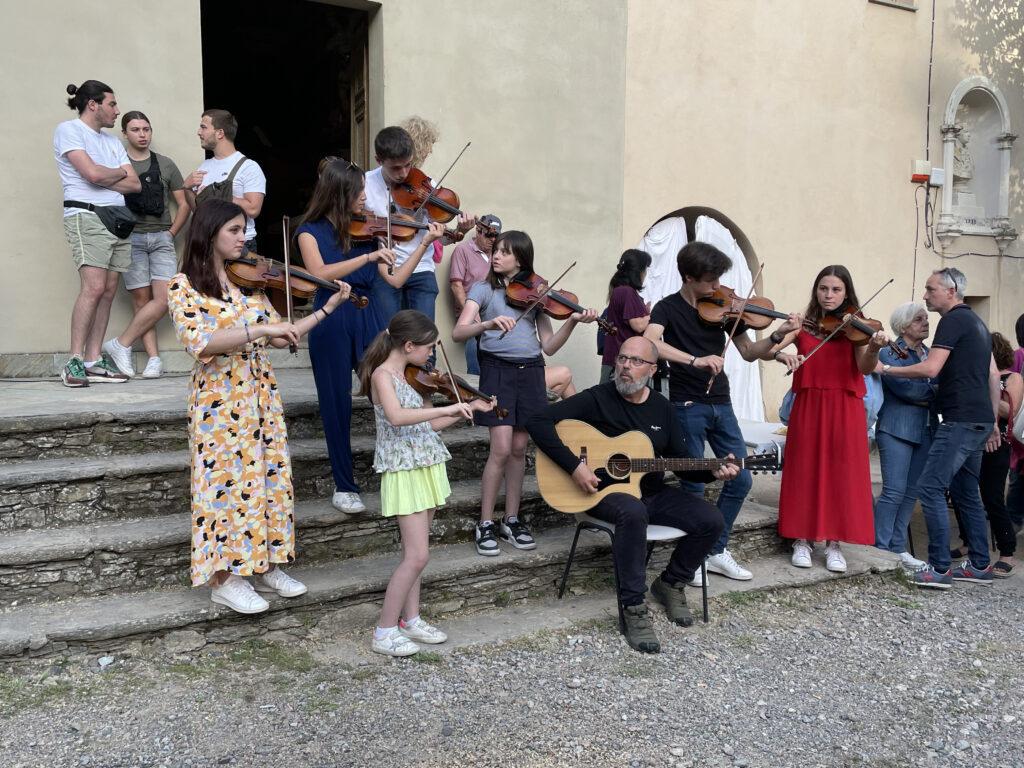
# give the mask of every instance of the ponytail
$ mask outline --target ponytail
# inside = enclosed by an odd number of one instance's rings
[[[358,394],[372,399],[371,386],[372,373],[390,356],[391,352],[409,342],[419,345],[434,343],[439,335],[437,327],[427,315],[415,310],[402,310],[392,318],[387,328],[379,333],[367,348],[359,365],[358,372],[360,387]]]
[[[69,108],[77,111],[81,115],[85,110],[89,101],[95,101],[99,104],[103,102],[105,93],[113,93],[113,88],[97,80],[87,80],[79,86],[70,83],[65,89],[69,96],[66,103]]]

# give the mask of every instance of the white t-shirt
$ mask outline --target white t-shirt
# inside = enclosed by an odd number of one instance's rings
[[[239,168],[232,182],[232,196],[239,198],[243,197],[246,192],[266,193],[266,178],[259,164],[252,160],[247,158]],[[199,165],[199,170],[207,172],[198,191],[200,191],[211,183],[225,181],[235,165],[243,156],[241,152],[237,151],[230,155],[220,159],[214,158],[208,159]],[[247,216],[246,223],[245,240],[250,240],[256,237],[255,220]]]
[[[382,168],[379,167],[367,173],[365,179],[366,207],[373,213],[380,216],[386,216],[388,195],[386,186],[382,174]],[[403,264],[420,244],[425,234],[425,230],[421,230],[410,240],[402,242],[393,241],[393,249],[396,254],[396,266]],[[429,247],[427,252],[420,260],[413,272],[434,272],[435,267]],[[413,218],[413,209],[402,208],[396,204],[395,215],[401,215],[407,218]],[[421,209],[415,218],[421,223],[425,223],[429,221],[426,211]]]
[[[83,150],[96,165],[111,168],[117,168],[131,163],[121,142],[113,136],[93,129],[79,118],[59,123],[54,133],[54,154],[63,189],[63,199],[108,206],[113,205],[124,206],[124,198],[122,194],[108,188],[92,184],[83,178],[67,157],[68,151]],[[83,209],[65,207],[63,215],[67,217],[82,213]]]

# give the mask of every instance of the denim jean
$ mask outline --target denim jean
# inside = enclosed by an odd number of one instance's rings
[[[876,433],[882,476],[882,490],[875,504],[875,546],[883,550],[900,553],[907,551],[907,530],[918,495],[918,481],[927,460],[930,446],[930,437],[926,436],[919,444],[912,443],[885,432]]]
[[[465,352],[467,369],[467,373],[473,375],[479,375],[480,371],[478,353],[478,349],[479,337],[471,337],[465,341]]]
[[[715,456],[721,458],[731,453],[738,458],[746,457],[746,446],[732,407],[730,403],[713,405],[694,402],[674,404],[688,452],[693,458],[703,458],[705,442],[710,446]],[[749,470],[744,469],[732,480],[725,482],[717,503],[725,524],[724,531],[712,550],[711,554],[719,554],[726,548],[731,530],[745,498],[752,485],[752,477]],[[687,492],[703,497],[704,484],[682,480],[681,487]]]
[[[439,291],[434,272],[415,272],[410,276],[405,285],[397,289],[392,287],[384,279],[379,279],[375,282],[373,296],[386,323],[399,311],[403,309],[417,310],[428,316],[433,321],[435,317],[435,302]]]
[[[947,490],[960,512],[971,562],[975,567],[983,569],[989,566],[988,527],[979,487],[980,466],[985,443],[993,428],[992,423],[942,422],[935,432],[926,464],[919,479],[919,496],[924,513],[929,537],[929,562],[937,571],[946,572],[951,564],[950,552],[949,513],[945,495]]]

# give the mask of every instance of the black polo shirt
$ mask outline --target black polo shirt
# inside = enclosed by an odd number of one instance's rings
[[[967,304],[957,304],[940,319],[932,345],[932,349],[947,349],[949,356],[938,376],[935,406],[946,422],[994,423],[993,407],[989,390],[989,376],[992,351],[990,333],[984,323]]]

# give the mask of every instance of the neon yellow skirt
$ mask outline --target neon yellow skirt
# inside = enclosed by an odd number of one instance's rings
[[[410,470],[388,471],[381,474],[381,506],[383,516],[388,517],[406,515],[443,506],[451,494],[451,490],[447,475],[445,461],[433,465]]]

